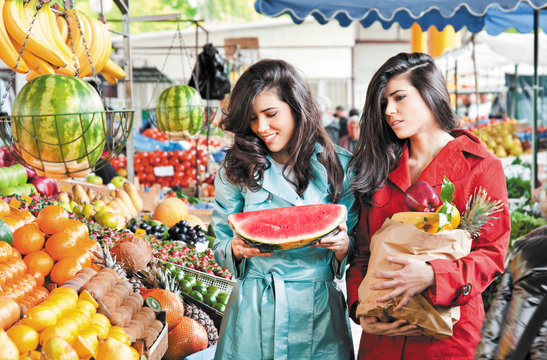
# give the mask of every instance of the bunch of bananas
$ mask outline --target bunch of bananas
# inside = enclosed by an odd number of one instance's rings
[[[61,10],[58,15],[52,10],[49,3],[43,3],[38,0],[31,0],[25,4],[23,0],[0,0],[0,55],[0,59],[9,67],[18,73],[26,73],[26,79],[30,80],[37,76],[47,74],[61,74],[82,77],[93,75],[93,67],[96,74],[101,73],[106,80],[113,84],[125,76],[124,70],[109,58],[112,46],[110,33],[106,25],[97,19],[90,18],[75,10]],[[21,58],[18,60],[21,50],[23,50]]]

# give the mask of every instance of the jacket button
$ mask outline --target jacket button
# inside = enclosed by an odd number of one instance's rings
[[[470,293],[471,289],[471,284],[468,284],[464,285],[464,286],[462,290],[462,295],[466,296],[467,295]]]

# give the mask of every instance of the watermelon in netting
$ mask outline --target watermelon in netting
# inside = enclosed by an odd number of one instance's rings
[[[176,85],[165,89],[160,95],[156,104],[156,115],[158,128],[167,134],[170,138],[175,139],[190,135],[195,135],[200,131],[204,121],[204,108],[202,99],[199,93],[195,88],[184,85]]]
[[[338,226],[346,220],[346,207],[338,204],[318,204],[314,205],[295,206],[231,214],[228,218],[228,222],[236,234],[251,246],[256,247],[264,251],[294,249],[315,243],[324,237],[338,231]]]
[[[25,84],[16,97],[13,104],[11,130],[16,142],[15,146],[27,162],[35,168],[40,168],[42,164],[41,160],[51,162],[51,166],[56,167],[55,162],[62,162],[70,164],[81,164],[80,168],[93,166],[99,158],[103,150],[105,142],[104,106],[99,94],[90,84],[85,81],[75,77],[55,74],[39,76]],[[66,171],[63,164],[59,169]]]

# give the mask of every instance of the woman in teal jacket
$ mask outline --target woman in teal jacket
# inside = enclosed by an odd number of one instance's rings
[[[232,92],[226,115],[221,124],[223,129],[234,134],[234,141],[215,180],[216,194],[213,216],[213,223],[217,237],[214,247],[215,259],[222,266],[229,268],[237,280],[224,317],[215,359],[353,359],[353,348],[348,317],[343,295],[333,280],[342,277],[354,243],[349,237],[358,217],[351,211],[354,200],[346,170],[351,154],[331,143],[321,124],[319,113],[306,83],[292,66],[282,60],[262,60],[249,68],[239,79]],[[348,217],[338,234],[323,239],[316,245],[290,250],[261,253],[235,237],[227,222],[229,214],[256,210],[321,203],[337,203],[347,205]]]

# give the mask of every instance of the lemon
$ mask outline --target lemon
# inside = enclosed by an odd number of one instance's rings
[[[25,317],[21,322],[21,323],[30,327],[36,331],[40,331],[50,326],[55,325],[57,318],[57,313],[51,308],[47,306],[38,305],[28,310]]]
[[[39,341],[39,337],[38,332],[29,326],[25,325],[17,324],[8,329],[6,332],[8,336],[13,342],[21,353],[27,352],[35,350],[38,346]]]
[[[50,296],[54,296],[58,294],[62,294],[67,296],[75,301],[78,299],[78,294],[74,289],[66,287],[57,287],[50,292]]]
[[[96,307],[90,302],[86,300],[78,300],[76,305],[76,309],[81,312],[85,313],[90,318],[92,318],[96,312]]]
[[[80,294],[79,296],[79,300],[84,300],[89,302],[92,303],[95,308],[98,308],[98,304],[95,300],[87,290],[83,290]]]
[[[95,356],[97,352],[98,344],[98,336],[91,334],[86,335],[80,334],[76,338],[72,344],[72,348],[77,352],[79,358],[85,358],[87,359]]]
[[[55,325],[45,329],[41,332],[39,337],[39,341],[42,347],[46,344],[49,339],[53,337],[61,337],[70,344],[74,340],[75,336],[73,332],[74,330],[64,326]]]
[[[108,337],[111,337],[127,345],[131,345],[130,337],[129,336],[122,327],[114,326],[112,327],[111,327],[108,333]]]

